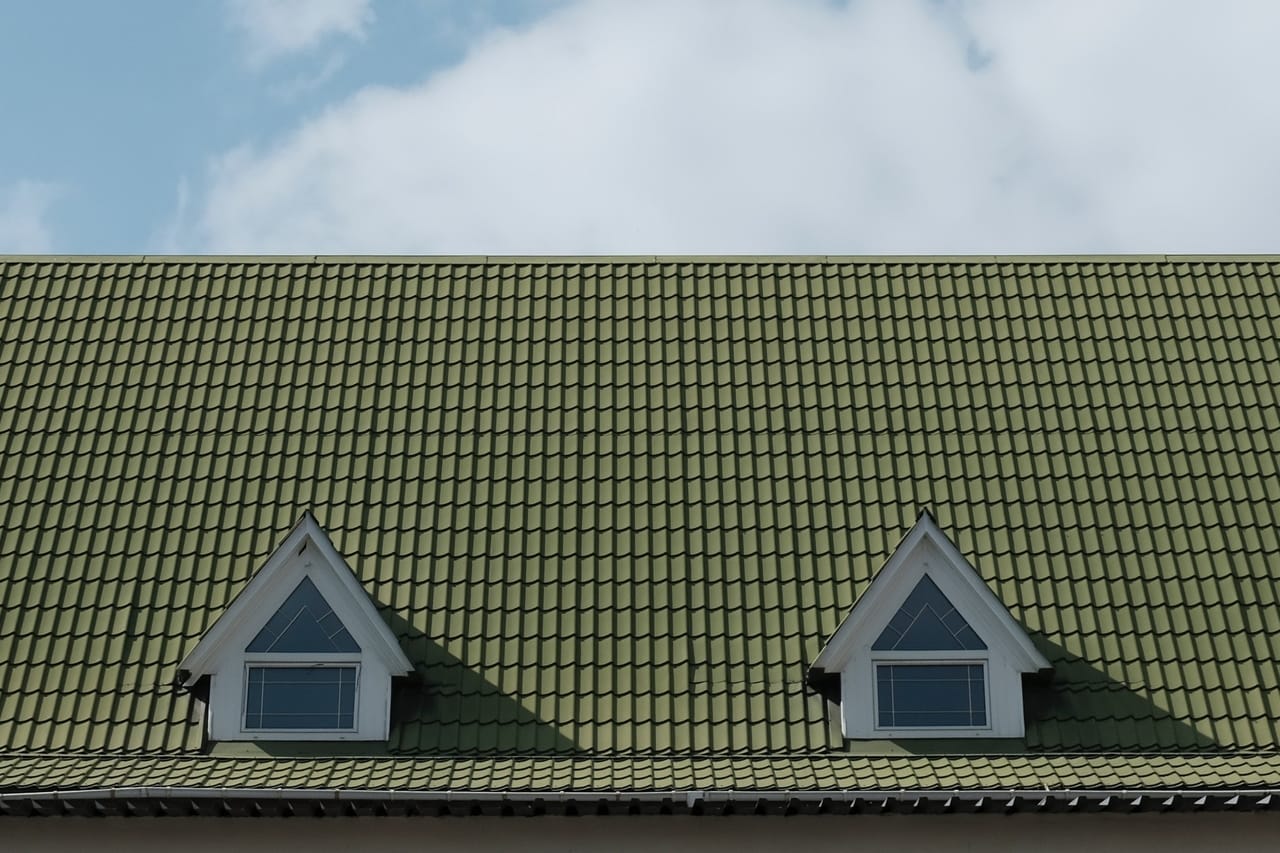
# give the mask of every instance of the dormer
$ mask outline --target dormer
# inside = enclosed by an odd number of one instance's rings
[[[209,738],[216,741],[259,740],[384,740],[388,737],[391,677],[409,674],[412,668],[396,639],[316,519],[308,511],[181,664],[183,683],[188,689],[208,677],[207,723]]]
[[[838,675],[842,730],[847,739],[960,738],[1018,738],[1024,736],[1022,675],[1048,670],[1051,665],[926,510],[902,541],[812,664],[811,681]]]

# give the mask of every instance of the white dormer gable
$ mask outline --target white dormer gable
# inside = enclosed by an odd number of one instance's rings
[[[1051,665],[926,510],[905,537],[812,664],[816,674],[839,675],[842,728],[845,738],[865,738],[1024,737],[1022,675],[1049,669]]]
[[[361,585],[312,514],[308,511],[181,664],[184,686],[191,688],[202,678],[209,677],[207,726],[211,740],[384,740],[388,737],[391,677],[410,674],[412,666]]]

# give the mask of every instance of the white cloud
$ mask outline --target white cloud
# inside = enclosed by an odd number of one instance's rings
[[[242,33],[246,40],[249,62],[256,66],[289,55],[307,51],[336,36],[363,38],[366,28],[373,18],[372,0],[227,0],[227,11],[232,25]]]
[[[50,208],[61,193],[56,185],[37,181],[21,180],[7,187],[0,186],[0,253],[29,254],[46,253],[52,250],[52,235],[47,219]]]
[[[569,5],[521,32],[495,32],[476,44],[460,65],[407,89],[367,88],[263,149],[241,148],[217,158],[194,212],[185,242],[211,251],[492,253],[681,252],[1275,251],[1280,226],[1280,160],[1272,151],[1280,133],[1280,102],[1270,90],[1280,75],[1280,52],[1272,49],[1280,8],[1264,0],[1209,4],[1163,0],[1096,0],[950,3],[871,0],[843,5],[815,0],[650,0],[644,3],[597,0]]]

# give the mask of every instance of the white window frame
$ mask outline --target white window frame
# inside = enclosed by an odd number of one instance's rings
[[[873,724],[875,731],[883,737],[930,737],[947,738],[988,734],[992,727],[991,665],[987,654],[975,655],[971,650],[946,652],[942,651],[920,652],[878,652],[871,660],[872,683],[871,687]],[[978,665],[982,667],[986,724],[979,726],[951,727],[915,726],[907,727],[882,727],[879,723],[880,695],[878,669],[880,665],[915,666],[940,665]]]
[[[320,734],[347,735],[360,731],[361,654],[351,653],[329,655],[319,658],[315,655],[299,654],[246,653],[244,657],[244,675],[242,685],[242,706],[240,716],[240,733],[248,735],[269,735],[273,738],[280,734]],[[355,668],[355,700],[353,708],[353,725],[347,728],[249,728],[244,724],[248,714],[248,679],[251,670],[269,668],[304,668],[311,669],[334,668]]]
[[[997,738],[1023,737],[1025,727],[1023,715],[1021,674],[998,650],[945,652],[937,651],[871,651],[869,641],[860,653],[855,653],[841,674],[841,713],[842,729],[846,737],[864,739]],[[880,663],[983,663],[987,703],[988,725],[984,727],[962,728],[880,728],[878,717],[876,666]]]

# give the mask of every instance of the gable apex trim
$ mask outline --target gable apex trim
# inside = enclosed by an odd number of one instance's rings
[[[355,610],[360,622],[346,627],[373,641],[365,651],[376,655],[393,675],[407,675],[414,669],[394,635],[373,604],[368,594],[311,511],[307,509],[285,538],[211,626],[179,665],[183,686],[189,688],[205,675],[209,674],[229,641],[247,636],[246,644],[261,626],[253,627],[249,623],[270,619],[275,607],[264,604],[262,594],[274,586],[276,578],[295,557],[313,546],[321,558],[315,562],[339,585],[346,601],[329,601],[330,606],[339,609],[346,605]]]
[[[911,529],[899,543],[892,554],[811,664],[811,671],[833,673],[843,669],[868,629],[868,624],[882,618],[884,608],[899,606],[912,589],[898,590],[895,579],[902,574],[904,565],[925,541],[934,545],[952,570],[948,577],[959,581],[970,598],[981,604],[991,619],[983,620],[995,626],[1001,636],[983,637],[993,649],[999,648],[1009,655],[1012,663],[1023,672],[1029,673],[1051,669],[1051,664],[1033,643],[1005,605],[990,589],[951,540],[942,531],[928,509],[924,509]],[[953,605],[967,616],[961,602],[952,601]]]

